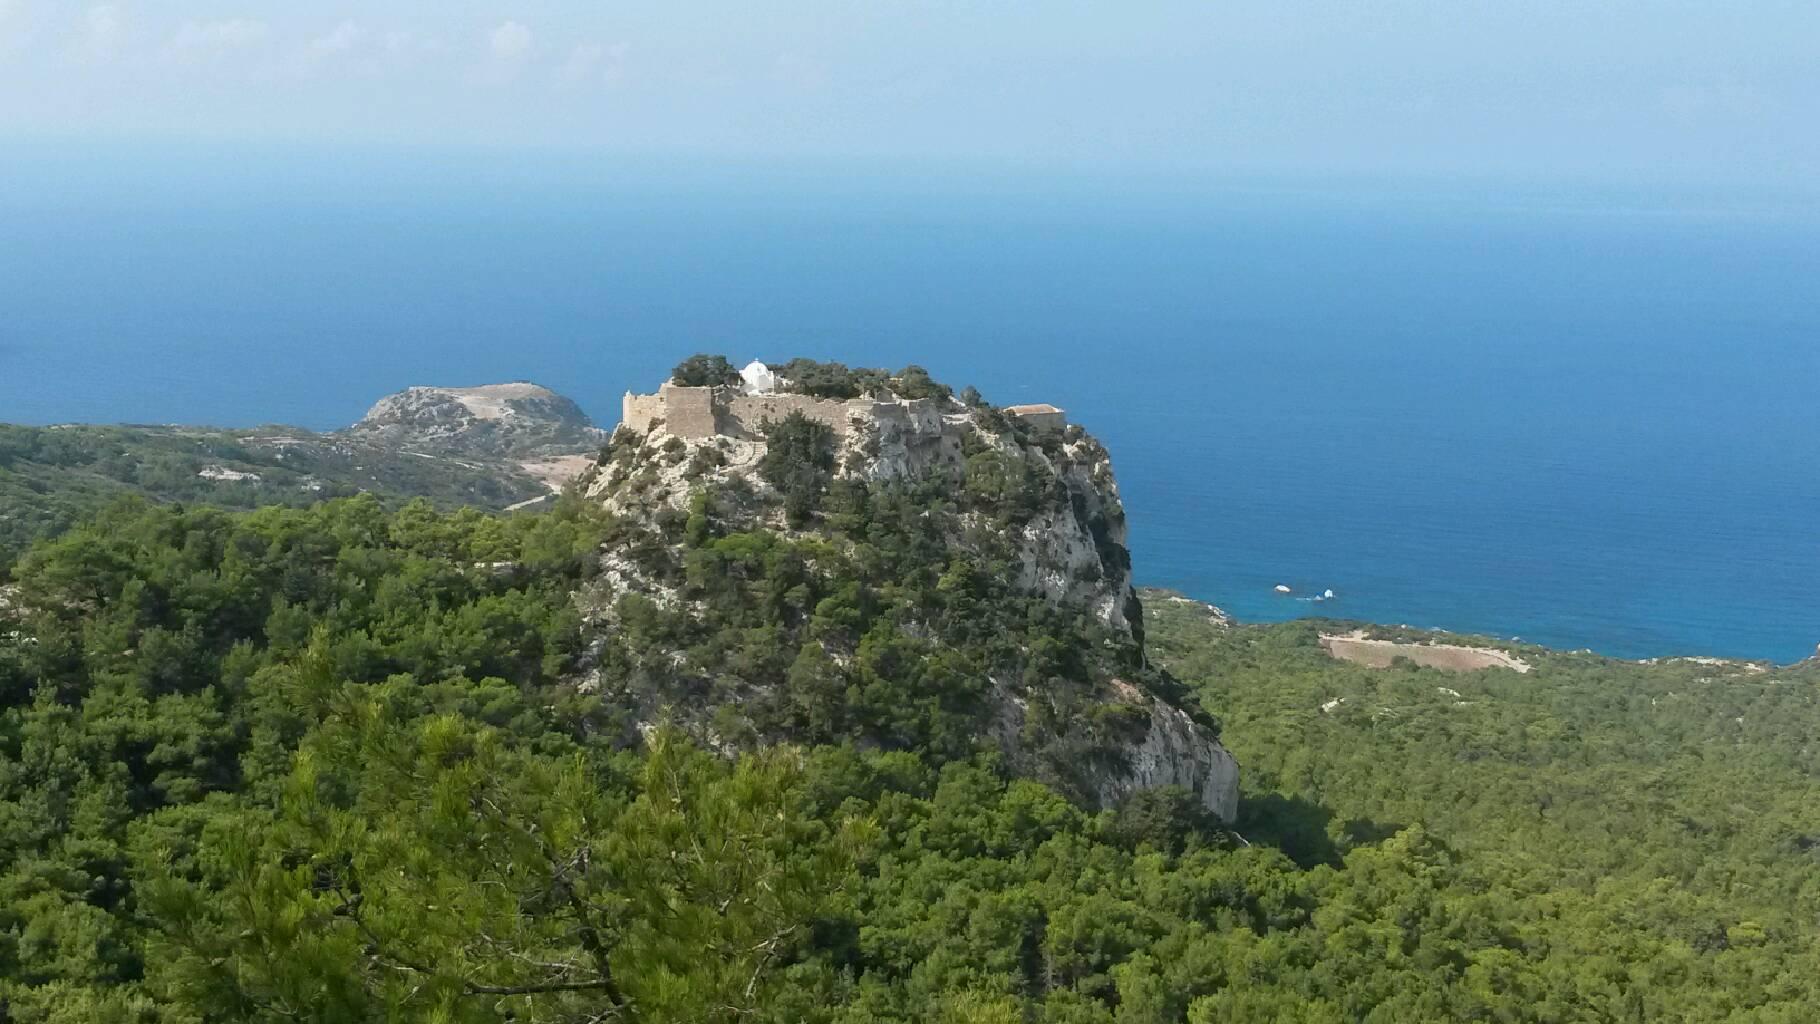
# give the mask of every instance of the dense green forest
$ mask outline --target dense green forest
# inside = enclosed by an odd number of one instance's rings
[[[245,512],[126,502],[35,548],[15,565],[0,621],[0,1021],[1375,1021],[1807,1021],[1820,1001],[1814,671],[1758,672],[1681,661],[1648,666],[1532,651],[1533,673],[1446,674],[1405,664],[1376,671],[1328,659],[1313,624],[1228,628],[1177,602],[1151,601],[1149,648],[1216,713],[1247,770],[1241,820],[1227,832],[1178,791],[1156,790],[1097,814],[1008,769],[997,755],[913,730],[891,748],[841,739],[715,757],[664,728],[628,747],[606,700],[569,682],[595,657],[570,592],[586,583],[615,524],[574,498],[545,513],[507,517],[358,498]],[[790,550],[702,535],[678,568],[797,601],[766,581],[801,568]],[[731,629],[763,636],[764,615],[735,600],[718,606]],[[921,601],[981,599],[935,575]],[[879,686],[910,679],[881,659]]]

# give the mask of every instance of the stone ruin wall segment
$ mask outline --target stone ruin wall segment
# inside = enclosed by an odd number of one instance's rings
[[[649,394],[641,395],[627,392],[622,399],[621,425],[641,433],[649,433],[654,424],[664,418],[664,401],[661,394]]]
[[[764,395],[736,395],[728,399],[726,405],[728,418],[743,436],[759,437],[762,433],[762,424],[766,419],[781,420],[798,411],[807,418],[830,426],[838,438],[849,432],[849,410],[868,403],[843,401],[796,394],[768,394]]]
[[[762,435],[762,423],[767,419],[780,420],[796,412],[832,428],[838,437],[849,432],[851,414],[872,415],[877,404],[868,400],[843,401],[796,394],[742,395],[728,388],[687,387],[664,383],[656,394],[626,394],[622,400],[622,425],[644,434],[660,423],[668,433],[689,439],[717,436],[756,438]]]
[[[855,422],[894,423],[913,432],[942,433],[942,405],[933,398],[840,400],[785,393],[747,395],[730,388],[687,387],[664,383],[656,394],[641,395],[628,392],[622,399],[622,425],[645,434],[660,424],[670,434],[691,439],[720,436],[749,439],[761,438],[764,420],[780,420],[795,412],[828,426],[842,439],[851,431]]]

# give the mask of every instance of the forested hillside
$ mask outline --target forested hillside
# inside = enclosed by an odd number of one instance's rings
[[[1468,671],[1336,661],[1320,637],[1357,624],[1236,625],[1195,601],[1135,592],[1108,453],[1080,429],[1019,424],[976,399],[941,395],[933,416],[816,422],[798,412],[739,438],[621,430],[580,485],[539,511],[505,514],[369,495],[242,511],[150,500],[75,490],[72,529],[38,540],[0,576],[0,1024],[189,1024],[253,1021],[1214,1024],[1228,1021],[1805,1023],[1820,1000],[1820,669],[1688,660],[1641,664],[1520,647]],[[60,434],[13,435],[12,467],[62,465]],[[923,377],[797,362],[796,373],[831,387]],[[158,462],[147,456],[82,471],[108,480]]]
[[[1430,850],[1424,871],[1450,922],[1405,931],[1403,953],[1429,942],[1465,942],[1436,969],[1508,1001],[1498,1020],[1803,1020],[1820,998],[1820,746],[1820,664],[1782,668],[1691,658],[1644,664],[1531,648],[1521,651],[1533,671],[1440,672],[1401,661],[1384,670],[1333,661],[1318,644],[1321,622],[1225,629],[1182,602],[1151,600],[1152,649],[1219,711],[1247,773],[1242,835],[1278,848],[1302,866],[1333,865],[1357,884],[1364,860],[1419,838]]]
[[[1154,647],[1220,714],[1250,773],[1238,835],[1227,836],[1180,791],[1154,791],[1097,815],[999,769],[996,757],[780,746],[726,762],[659,733],[637,753],[603,739],[600,701],[562,683],[583,652],[568,592],[591,572],[603,522],[582,504],[506,519],[357,500],[246,513],[125,506],[24,558],[0,647],[0,1007],[16,1021],[368,1020],[1319,1021],[1805,1021],[1816,998],[1812,677],[1806,670],[1732,674],[1689,663],[1648,667],[1550,655],[1528,676],[1361,669],[1328,661],[1305,625],[1228,630],[1179,605],[1151,602]]]
[[[440,503],[498,509],[544,493],[543,485],[514,466],[419,456],[377,445],[282,427],[258,430],[74,425],[38,428],[0,424],[0,563],[10,564],[33,540],[57,534],[125,495],[247,509],[276,504],[299,507],[330,498],[368,492],[399,500],[426,496]]]

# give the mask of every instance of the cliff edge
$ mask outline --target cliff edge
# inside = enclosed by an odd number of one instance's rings
[[[914,367],[895,374],[797,360],[774,369],[755,363],[736,375],[722,359],[707,380],[672,379],[652,394],[626,396],[624,420],[581,486],[614,515],[616,535],[602,554],[603,573],[583,599],[595,652],[584,686],[622,708],[629,731],[669,719],[720,748],[784,739],[930,748],[960,757],[982,744],[996,748],[1013,770],[1041,779],[1093,806],[1111,806],[1140,789],[1178,785],[1194,792],[1208,811],[1229,822],[1236,813],[1238,765],[1217,739],[1217,724],[1172,677],[1148,664],[1143,651],[1142,607],[1133,589],[1124,512],[1106,448],[1053,406],[994,407],[970,393],[961,398]]]

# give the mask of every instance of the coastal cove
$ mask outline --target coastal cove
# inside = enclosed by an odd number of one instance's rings
[[[1810,397],[1820,358],[1820,227],[1723,213],[1322,196],[1314,200],[1238,191],[1165,203],[925,194],[871,205],[789,189],[685,189],[645,183],[535,183],[481,215],[468,188],[450,183],[406,200],[344,181],[273,196],[172,192],[150,198],[24,189],[0,200],[9,229],[0,248],[0,421],[344,425],[379,396],[411,385],[533,380],[573,398],[603,427],[615,422],[622,395],[697,349],[761,358],[796,352],[863,365],[921,364],[1002,404],[1052,402],[1107,442],[1134,525],[1130,542],[1138,583],[1176,589],[1255,622],[1307,615],[1442,628],[1634,658],[1690,654],[1797,661],[1819,642],[1820,415]],[[1294,598],[1329,588],[1337,599],[1312,606]]]

